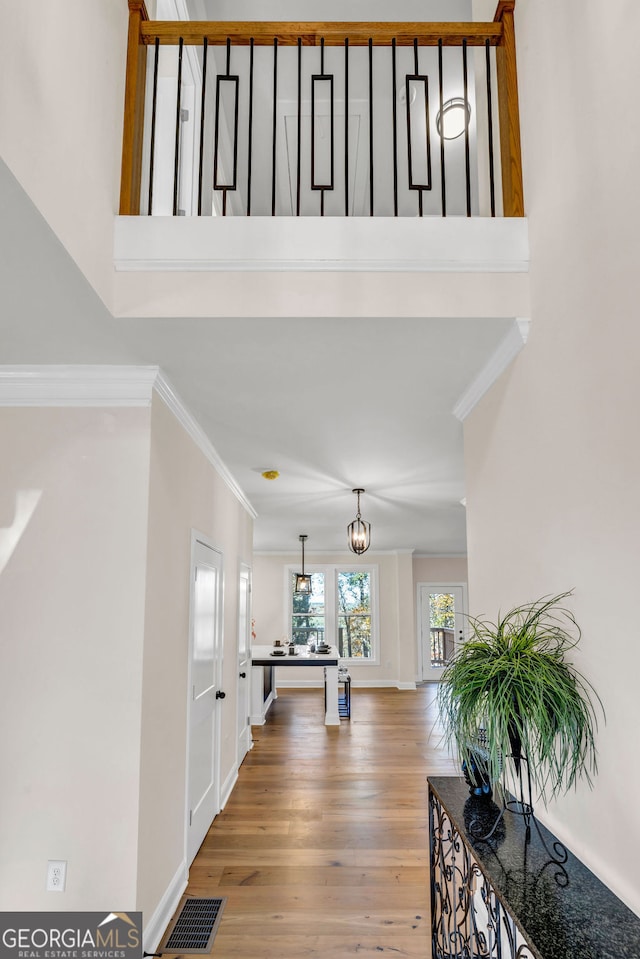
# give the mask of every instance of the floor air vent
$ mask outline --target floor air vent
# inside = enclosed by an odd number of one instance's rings
[[[205,954],[211,951],[224,906],[227,898],[206,898],[182,897],[177,917],[169,927],[162,942],[156,952],[165,953]]]

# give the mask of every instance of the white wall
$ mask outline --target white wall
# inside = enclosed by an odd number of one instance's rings
[[[410,551],[391,553],[365,553],[360,558],[351,553],[317,554],[307,550],[305,554],[305,565],[340,565],[345,568],[378,565],[380,665],[355,665],[350,668],[354,684],[408,686],[416,681],[416,654],[413,588]],[[291,565],[299,566],[300,552],[288,554],[256,554],[254,558],[253,607],[258,644],[270,644],[275,639],[290,634],[286,601],[285,568]],[[318,681],[314,670],[297,669],[295,679],[302,683]],[[290,681],[289,674],[280,669],[279,681]]]
[[[1,623],[0,682],[0,766],[3,772],[0,809],[0,901],[4,910],[104,909],[106,903],[133,909],[136,899],[140,722],[149,445],[149,409],[0,409],[0,445],[3,463],[0,475],[0,593]],[[67,887],[64,895],[44,891],[48,859],[68,860]],[[33,514],[21,522],[16,497],[32,490]]]
[[[222,705],[221,784],[234,773],[236,761],[238,586],[240,562],[251,565],[252,519],[161,399],[154,393],[151,421],[151,457],[149,499],[149,527],[142,705],[139,862],[137,908],[142,909],[147,922],[184,860],[187,687],[191,529],[199,531],[223,552],[224,600],[222,689],[227,693]]]
[[[640,448],[638,435],[640,328],[637,319],[637,267],[639,256],[640,192],[636,189],[640,130],[627,111],[626,95],[638,86],[636,39],[640,25],[640,8],[625,0],[596,0],[586,5],[578,0],[518,0],[516,22],[526,201],[531,242],[532,331],[526,348],[465,423],[470,611],[494,615],[501,608],[574,587],[573,607],[584,634],[574,661],[602,695],[608,722],[599,732],[600,772],[592,793],[584,784],[544,812],[545,821],[636,911],[640,912],[637,865],[640,831],[635,799],[640,791],[640,769],[635,761],[639,713],[637,689],[640,652],[632,611],[638,584]]]
[[[413,556],[413,578],[415,583],[440,583],[444,584],[467,583],[467,556]]]
[[[223,689],[220,783],[230,785],[236,775],[238,582],[240,563],[251,564],[252,526],[250,514],[155,392],[151,409],[0,408],[0,444],[4,453],[0,488],[0,606],[3,612],[0,675],[0,765],[6,771],[0,803],[0,900],[5,910],[102,910],[107,902],[122,909],[142,909],[146,927],[178,874],[184,870],[187,679],[191,529],[207,535],[224,554]],[[68,860],[67,889],[63,896],[44,891],[48,859]]]
[[[10,0],[0,0],[0,117],[0,154],[107,306],[112,300],[113,268],[112,262],[113,216],[118,209],[128,12],[126,0],[100,0],[99,4],[80,0],[49,0],[45,3],[15,3]]]

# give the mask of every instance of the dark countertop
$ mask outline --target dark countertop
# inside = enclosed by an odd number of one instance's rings
[[[430,788],[446,811],[507,909],[513,916],[528,942],[540,959],[640,959],[640,919],[578,859],[570,853],[562,867],[553,864],[545,844],[552,855],[557,838],[538,822],[532,824],[530,842],[526,843],[524,818],[507,811],[503,822],[490,841],[470,840],[467,830],[470,821],[479,816],[491,825],[499,810],[495,804],[487,810],[487,801],[470,797],[468,788],[460,777],[428,777]]]
[[[297,648],[295,655],[288,655],[288,645],[284,655],[276,656],[272,655],[274,646],[254,645],[250,651],[252,665],[259,666],[277,667],[290,666],[337,666],[339,659],[339,654],[336,646],[330,646],[327,653],[311,653],[307,647],[301,646]]]

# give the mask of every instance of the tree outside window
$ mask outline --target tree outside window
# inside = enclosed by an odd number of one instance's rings
[[[339,571],[337,578],[338,606],[338,643],[340,656],[344,658],[370,658],[372,654],[371,631],[371,576],[369,571]]]

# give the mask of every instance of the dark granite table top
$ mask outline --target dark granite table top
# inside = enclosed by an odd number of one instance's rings
[[[552,859],[556,837],[537,821],[532,825],[530,839],[527,843],[523,817],[507,811],[493,837],[487,841],[473,840],[469,835],[471,820],[487,824],[487,830],[480,829],[480,834],[485,836],[500,809],[493,803],[471,797],[463,780],[456,777],[428,777],[429,786],[451,819],[508,911],[515,919],[538,959],[640,959],[640,919],[578,859],[568,851],[564,865],[554,865]]]

